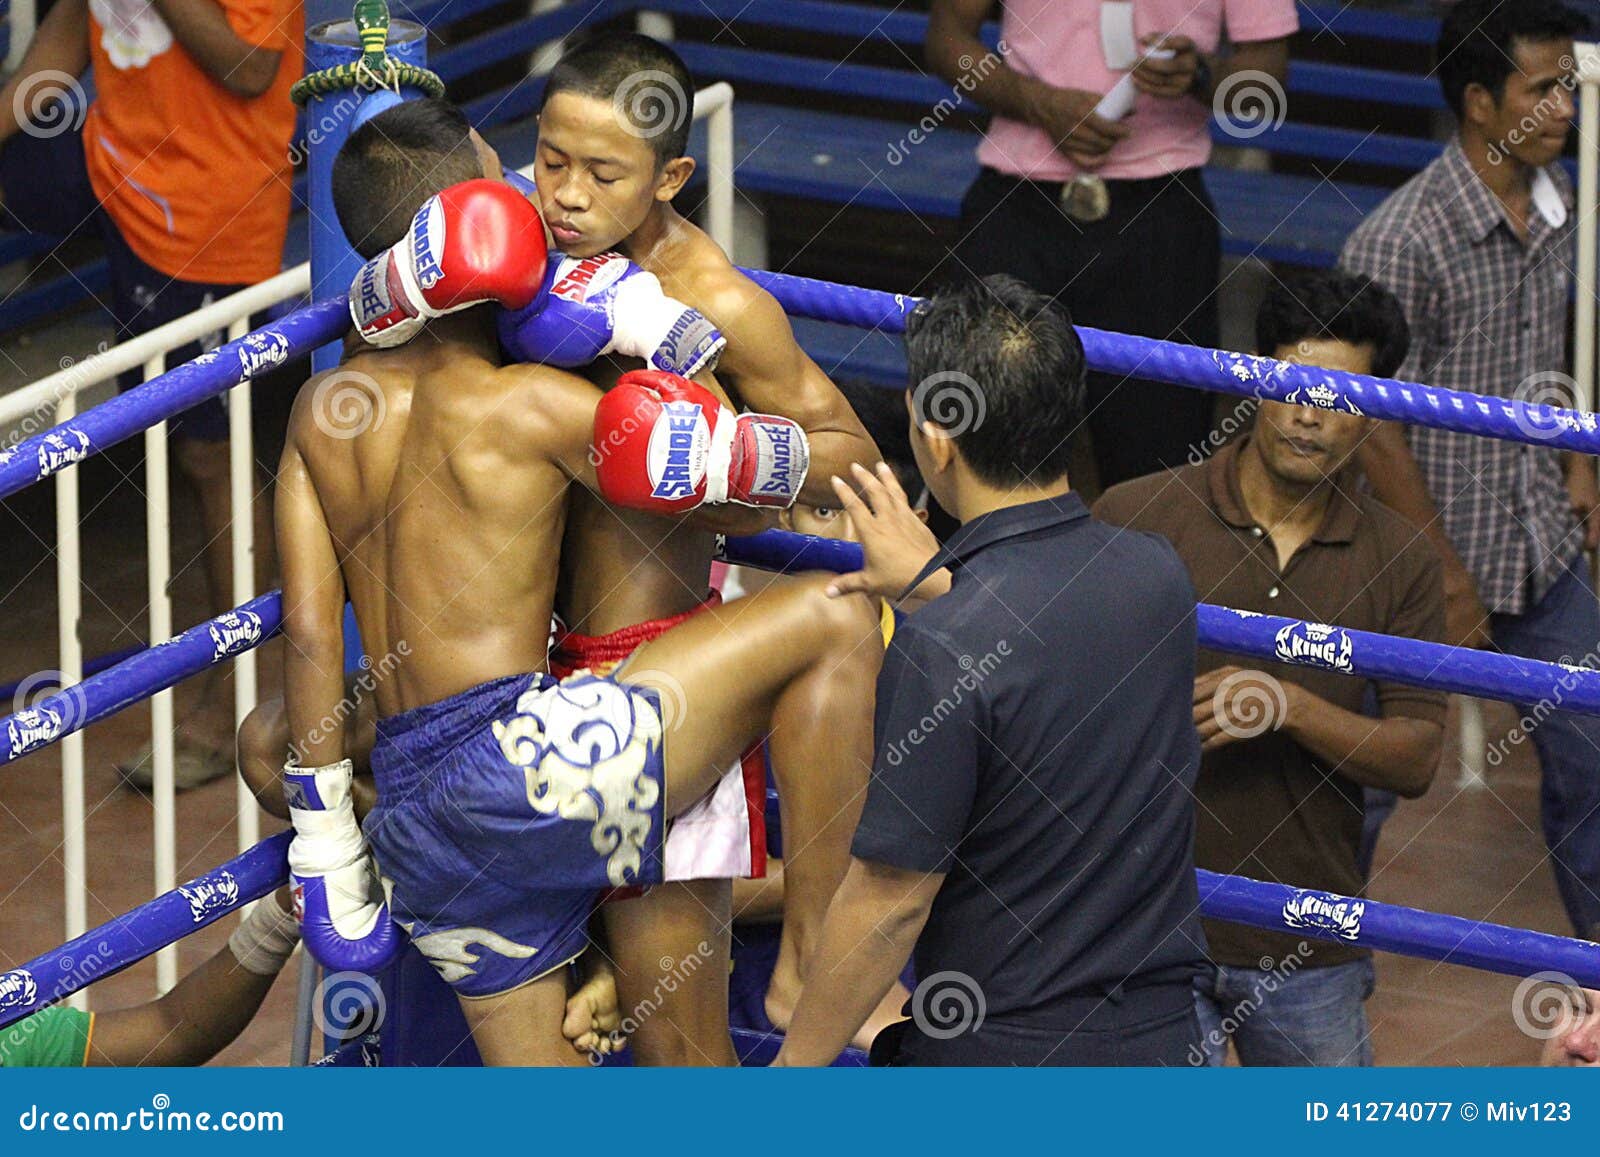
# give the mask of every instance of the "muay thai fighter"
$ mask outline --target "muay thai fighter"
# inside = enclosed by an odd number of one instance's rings
[[[370,120],[347,141],[335,165],[334,196],[341,223],[359,251],[391,265],[381,282],[410,296],[405,308],[426,319],[418,339],[399,349],[353,351],[338,369],[310,380],[297,398],[279,479],[278,536],[284,571],[287,708],[294,756],[283,776],[297,835],[290,857],[308,948],[343,967],[378,964],[396,941],[350,806],[351,769],[340,728],[318,729],[343,696],[341,613],[348,593],[369,654],[409,653],[375,688],[379,717],[372,763],[378,802],[366,824],[399,921],[454,987],[486,1063],[572,1063],[560,1030],[565,994],[564,964],[584,948],[586,916],[600,888],[659,879],[665,821],[710,788],[723,768],[822,672],[845,663],[874,618],[865,600],[828,600],[821,579],[753,600],[746,613],[714,609],[643,647],[619,680],[581,674],[560,682],[542,673],[570,480],[618,504],[682,514],[717,500],[770,508],[790,503],[804,472],[804,435],[787,419],[730,413],[689,380],[660,372],[631,373],[605,396],[584,380],[543,365],[500,365],[492,311],[474,304],[527,305],[543,287],[543,224],[527,201],[485,174],[485,157],[449,106],[418,109],[409,101]],[[333,383],[362,392],[374,418],[353,435],[318,411]],[[775,485],[780,442],[791,449],[788,487]],[[676,707],[668,735],[660,706],[668,697]]]
[[[792,418],[808,435],[813,465],[801,501],[834,506],[829,476],[878,459],[878,451],[847,401],[800,347],[779,303],[739,272],[716,243],[674,208],[673,200],[696,169],[688,150],[690,76],[675,52],[642,35],[601,32],[567,52],[547,79],[535,167],[536,199],[569,266],[601,266],[625,256],[658,278],[665,292],[707,317],[726,339],[715,375],[735,404]],[[792,696],[774,722],[768,744],[779,792],[786,851],[782,941],[765,1008],[774,1026],[786,1027],[801,985],[803,962],[846,866],[869,770],[854,752],[869,746],[873,681],[881,651],[871,630],[864,632],[858,673],[843,669],[817,679],[808,696]],[[553,671],[618,662],[638,645],[706,605],[713,540],[702,529],[575,496],[569,517],[557,607],[563,626],[551,659]],[[714,878],[657,889],[638,904],[608,905],[603,913],[616,945],[619,991],[625,1008],[652,993],[661,956],[679,957],[687,947],[727,929],[730,888]],[[670,1015],[650,1018],[632,1038],[635,1050],[681,1064],[726,1034],[726,968],[706,967],[668,996]],[[752,826],[734,784],[726,785],[700,818],[700,838],[668,848],[699,858],[698,875],[737,876],[753,830],[759,857],[766,775],[758,751],[746,764]],[[507,313],[501,330],[509,352],[518,357],[536,354],[519,339],[517,314]],[[868,1037],[899,1011],[888,1004],[862,1031]],[[639,77],[653,78],[652,92],[639,93]]]

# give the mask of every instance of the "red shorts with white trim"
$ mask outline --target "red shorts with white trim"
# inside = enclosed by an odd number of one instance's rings
[[[670,821],[664,845],[664,880],[764,878],[766,862],[765,829],[766,770],[763,746],[756,744],[697,802]],[[552,637],[548,668],[559,679],[583,668],[602,676],[611,673],[639,647],[700,611],[720,604],[720,596],[714,591],[700,607],[678,615],[648,621],[597,637],[569,631],[557,621]],[[614,889],[607,901],[640,894],[637,889]]]

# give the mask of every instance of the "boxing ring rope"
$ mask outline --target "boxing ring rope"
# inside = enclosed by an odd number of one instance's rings
[[[96,431],[100,443],[81,441],[73,432],[79,392],[141,367],[148,386],[163,378],[166,354],[225,327],[230,347],[243,350],[250,315],[307,296],[311,283],[310,263],[303,264],[0,397],[0,428],[21,425],[24,441],[0,450],[0,473],[7,498],[32,482],[53,475],[56,494],[56,550],[59,684],[80,683],[85,673],[80,635],[82,573],[77,462],[149,426],[116,423]],[[734,228],[733,89],[724,82],[696,91],[693,118],[707,120],[707,231],[726,249],[732,249]],[[146,432],[148,591],[151,642],[160,643],[171,633],[169,509],[166,439],[157,431]],[[86,926],[87,900],[84,757],[82,735],[75,731],[62,742],[64,913],[67,938],[79,936]],[[231,510],[249,510],[255,481],[250,413],[250,377],[305,353],[300,346],[280,358],[275,337],[249,353],[261,363],[216,389],[211,378],[197,391],[194,377],[182,384],[186,396],[199,401],[228,389]],[[170,694],[151,698],[155,891],[168,892],[175,884],[175,798]],[[233,600],[242,605],[254,595],[254,526],[251,518],[234,518],[231,528]],[[238,656],[234,673],[235,721],[239,725],[257,702],[256,657],[253,649]],[[236,817],[241,852],[259,838],[259,808],[242,781],[236,787]],[[164,992],[176,982],[176,954],[168,951],[157,957],[157,989]],[[176,415],[193,402],[159,408],[162,421]],[[336,340],[349,325],[330,327],[324,341]],[[55,428],[33,436],[48,415]],[[195,360],[214,365],[220,350]],[[265,327],[258,336],[281,333],[281,327]],[[27,468],[36,459],[41,464],[37,474]],[[154,422],[154,410],[142,420]]]
[[[1600,456],[1600,417],[1591,412],[1283,362],[1272,359],[1077,326],[1090,370],[1266,400],[1286,402]],[[744,269],[745,274],[768,291],[790,315],[901,334],[920,298],[765,271]]]
[[[243,336],[250,314],[304,296],[309,285],[309,270],[303,265],[95,355],[0,398],[0,426],[20,426],[24,435],[33,433],[53,411],[55,423],[67,423],[76,413],[79,392],[141,367],[147,379],[161,373],[165,354],[226,326],[230,339]],[[59,682],[70,686],[85,674],[80,636],[82,571],[77,469],[69,467],[56,474],[56,567]],[[87,899],[83,741],[75,734],[62,744],[64,911],[67,937],[79,936],[86,926]],[[230,467],[234,509],[242,509],[239,496],[254,487],[254,468],[248,410],[230,398]],[[156,780],[151,797],[157,831],[174,831],[176,807],[168,743],[151,758]],[[253,524],[248,519],[236,524],[233,538],[235,598],[242,603],[253,593]],[[240,851],[252,846],[259,837],[259,808],[241,781],[235,795]],[[254,652],[242,656],[235,673],[236,723],[254,706]],[[147,506],[158,524],[166,525],[167,490],[147,479]],[[157,849],[155,893],[168,891],[174,884],[174,858]],[[158,960],[158,987],[169,987],[176,979],[176,955],[165,952]],[[147,595],[154,616],[171,602],[164,583],[150,585]],[[163,705],[152,702],[153,723],[164,713]],[[248,402],[248,384],[234,390]],[[36,686],[42,672],[24,681]]]
[[[1600,945],[1350,897],[1198,871],[1203,915],[1519,976],[1556,970],[1585,986],[1600,986]],[[285,878],[286,832],[173,892],[0,976],[0,1028],[109,974],[113,974],[270,890]],[[265,641],[281,623],[281,597],[274,591],[120,663],[3,720],[13,758],[44,746],[151,693]],[[1353,675],[1390,677],[1415,684],[1501,693],[1508,687],[1530,696],[1552,678],[1574,694],[1569,707],[1600,715],[1600,672],[1472,652],[1370,633],[1333,629],[1326,665]],[[762,535],[724,540],[720,553],[730,561],[772,569],[855,569],[862,563],[860,545],[769,530]],[[1201,605],[1201,643],[1270,659],[1282,659],[1281,637],[1311,638],[1311,624]],[[120,428],[91,410],[78,421],[96,430]]]
[[[1593,414],[1359,376],[1092,330],[1081,330],[1094,368],[1220,391],[1329,407],[1527,443],[1600,453],[1600,434]],[[1578,982],[1600,986],[1600,945],[1361,900],[1208,874],[1201,876],[1205,914],[1231,919],[1518,975],[1547,970],[1555,960]],[[1202,605],[1199,617],[1202,644],[1274,661],[1311,662],[1348,673],[1496,697],[1554,697],[1564,708],[1600,715],[1600,673]],[[311,305],[164,374],[153,358],[145,385],[75,416],[64,397],[66,420],[0,454],[0,499],[74,467],[90,456],[344,333],[350,321],[340,297]],[[4,720],[12,759],[77,732],[85,725],[262,642],[278,627],[279,596],[273,591],[167,642],[153,624],[151,647]],[[148,912],[172,940],[267,892],[281,880],[285,832],[207,875],[96,931],[119,944],[105,970],[75,978],[66,964],[85,936],[0,976],[0,1027],[152,952],[148,927],[134,918]],[[756,271],[755,275],[792,313],[901,331],[913,298]],[[780,570],[802,565],[838,570],[860,565],[860,546],[774,532],[723,544],[728,560]],[[180,904],[189,906],[190,923],[180,922]]]
[[[1357,898],[1197,870],[1202,914],[1209,917],[1522,977],[1558,972],[1585,987],[1600,987],[1600,944]],[[130,965],[268,892],[286,879],[286,850],[293,833],[283,832],[216,869],[99,928],[0,976],[0,1028]],[[275,591],[144,652],[4,720],[15,758],[84,726],[270,637],[280,623],[281,599]],[[769,530],[763,535],[725,540],[721,553],[731,561],[773,569],[802,567],[844,571],[862,560],[859,545]],[[1491,689],[1483,673],[1443,674],[1447,656],[1425,677],[1405,664],[1406,654],[1436,656],[1454,649],[1364,632],[1349,631],[1353,645],[1334,668],[1353,675],[1394,676],[1423,686],[1443,682]],[[1308,624],[1201,605],[1201,643],[1270,658],[1278,657],[1281,632],[1303,630]],[[1572,708],[1600,715],[1600,673],[1559,667],[1580,686]],[[1529,694],[1546,664],[1520,661]],[[1507,657],[1468,655],[1466,659],[1496,660]]]
[[[294,833],[286,831],[269,838],[214,869],[0,976],[0,1029],[125,968],[265,896],[287,881],[287,850]]]

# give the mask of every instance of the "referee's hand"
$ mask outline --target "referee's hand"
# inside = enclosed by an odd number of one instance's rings
[[[832,598],[860,592],[890,599],[897,597],[938,551],[938,541],[912,508],[908,498],[889,466],[880,461],[872,472],[856,462],[851,468],[854,485],[835,475],[830,481],[863,549],[865,569],[839,575],[826,589]],[[949,572],[940,570],[923,582],[906,600],[920,604],[949,590]]]

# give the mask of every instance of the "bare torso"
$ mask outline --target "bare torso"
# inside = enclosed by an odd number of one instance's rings
[[[604,634],[648,620],[680,614],[701,604],[708,592],[716,535],[680,520],[613,508],[594,496],[574,491],[562,553],[562,579],[557,609],[568,628],[588,635]],[[659,278],[666,294],[709,314],[697,290],[696,273],[730,265],[719,247],[694,225],[683,222],[649,252],[635,254],[632,260]],[[736,378],[727,371],[725,363],[716,370],[717,380],[737,407]],[[595,378],[605,389],[626,366],[607,365]]]
[[[376,690],[379,715],[387,716],[448,697],[495,677],[543,670],[569,479],[549,456],[531,452],[529,390],[551,371],[536,367],[498,367],[469,344],[423,338],[399,350],[358,352],[330,374],[309,384],[294,413],[292,433],[323,509],[367,654],[381,674]],[[364,412],[369,421],[339,424],[338,391],[363,388],[379,400]],[[366,424],[357,436],[348,436],[349,427]]]

